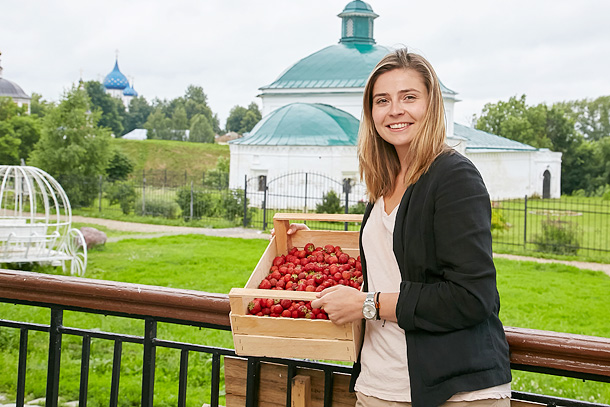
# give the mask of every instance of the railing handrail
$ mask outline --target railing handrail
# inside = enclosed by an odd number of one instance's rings
[[[228,294],[209,293],[198,291],[84,278],[41,274],[30,272],[0,269],[0,298],[18,302],[32,302],[76,308],[90,312],[99,312],[148,317],[164,318],[179,323],[195,325],[211,325],[230,330],[229,310],[230,306]],[[566,373],[568,375],[602,381],[610,381],[610,338],[581,335],[512,327],[504,327],[511,352],[511,364],[523,370],[543,371],[547,369]]]

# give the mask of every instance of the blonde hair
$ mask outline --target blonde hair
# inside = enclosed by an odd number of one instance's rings
[[[384,73],[398,69],[413,70],[420,74],[428,92],[428,102],[427,111],[418,132],[412,141],[408,159],[409,163],[405,179],[406,186],[413,184],[426,172],[437,157],[450,149],[445,143],[446,132],[444,107],[440,83],[432,66],[425,58],[417,54],[411,53],[403,48],[386,55],[376,66],[368,78],[364,91],[363,102],[363,114],[359,129],[358,142],[358,154],[361,179],[365,181],[369,200],[374,203],[379,197],[392,193],[401,167],[400,160],[393,145],[387,142],[380,137],[375,127],[372,116],[372,104],[373,88],[378,78]]]

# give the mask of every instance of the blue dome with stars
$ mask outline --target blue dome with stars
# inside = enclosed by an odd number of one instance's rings
[[[123,90],[129,86],[129,82],[126,76],[120,72],[118,65],[118,60],[116,60],[114,68],[105,78],[103,84],[106,89],[114,89]]]

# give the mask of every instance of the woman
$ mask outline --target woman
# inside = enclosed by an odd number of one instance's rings
[[[339,324],[366,319],[365,335],[359,360],[354,366],[352,385],[357,394],[357,406],[509,406],[511,377],[507,342],[498,315],[500,307],[491,247],[490,218],[490,200],[481,176],[471,162],[445,144],[444,108],[439,80],[429,62],[419,55],[400,49],[383,58],[372,72],[365,87],[358,149],[361,176],[366,182],[369,201],[360,232],[360,248],[365,281],[363,293],[344,286],[330,287],[319,293],[312,306],[324,308],[333,322]],[[291,226],[289,234],[304,226],[296,224]]]

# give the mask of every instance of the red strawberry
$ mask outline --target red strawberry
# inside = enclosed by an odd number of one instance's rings
[[[292,317],[292,312],[286,309],[282,311],[281,316],[281,317],[285,317],[290,318]]]
[[[342,253],[338,255],[338,259],[339,263],[344,264],[348,263],[349,257],[347,254],[343,253]]]
[[[269,280],[265,279],[264,278],[260,284],[259,283],[259,288],[262,289],[271,289],[272,287],[272,286]]]
[[[285,259],[286,260],[284,255],[280,256],[278,256],[274,258],[273,263],[274,266],[279,266],[285,263]]]
[[[280,301],[280,305],[284,308],[282,309],[287,309],[291,307],[293,303],[294,302],[288,299],[283,299],[281,300]]]
[[[315,249],[315,247],[313,243],[307,243],[304,248],[304,249],[308,254],[312,253]]]
[[[271,307],[271,313],[274,314],[280,315],[284,310],[284,309],[280,304],[276,304]]]
[[[324,249],[326,253],[333,253],[335,251],[335,247],[332,245],[329,244],[324,246]]]
[[[261,304],[259,299],[255,299],[248,304],[248,309],[251,314],[256,314],[262,311],[262,309]]]

